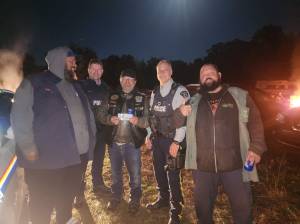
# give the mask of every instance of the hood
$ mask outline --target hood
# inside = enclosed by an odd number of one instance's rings
[[[69,56],[75,56],[75,55],[71,49],[67,47],[58,47],[53,49],[48,52],[45,59],[47,64],[48,64],[48,68],[51,72],[57,76],[62,79],[64,79],[65,60],[66,57]]]

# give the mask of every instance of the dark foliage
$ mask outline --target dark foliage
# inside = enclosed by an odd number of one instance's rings
[[[173,68],[174,80],[183,84],[194,83],[198,83],[198,76],[201,65],[206,62],[216,63],[220,68],[225,82],[247,86],[253,85],[256,80],[266,80],[289,79],[291,72],[291,64],[294,47],[300,39],[298,35],[283,32],[281,27],[272,25],[268,25],[256,31],[250,41],[244,41],[237,39],[223,43],[218,43],[210,47],[207,51],[207,55],[203,58],[196,58],[193,62],[189,63],[179,60],[172,61]],[[157,83],[155,67],[160,58],[152,58],[147,61],[140,61],[131,55],[124,55],[120,56],[112,55],[102,59],[104,64],[104,80],[110,85],[114,87],[118,85],[119,76],[122,70],[127,68],[136,69],[138,76],[138,87],[143,88],[152,89]],[[87,67],[90,59],[97,57],[96,51],[83,47],[73,43],[69,46],[77,53],[78,63],[77,73],[80,79],[86,78],[87,74]],[[36,71],[40,68],[35,63],[34,58],[30,55],[26,55],[24,65],[25,74]]]

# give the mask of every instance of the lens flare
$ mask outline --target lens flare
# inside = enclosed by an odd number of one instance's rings
[[[290,108],[295,108],[300,107],[300,95],[294,95],[290,96]]]

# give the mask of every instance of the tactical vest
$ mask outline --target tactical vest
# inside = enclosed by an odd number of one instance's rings
[[[151,126],[152,132],[158,134],[158,135],[162,135],[167,138],[174,138],[176,129],[173,124],[172,120],[174,111],[172,105],[173,99],[177,89],[180,85],[174,82],[171,87],[171,89],[169,93],[164,97],[161,95],[159,87],[156,87],[153,92],[154,94],[153,105],[152,103],[150,114]]]
[[[128,113],[128,109],[132,110],[134,116],[141,117],[144,115],[145,96],[146,95],[136,90],[134,90],[128,94],[131,97],[126,99],[125,95],[122,91],[118,91],[111,94],[109,98],[109,105],[108,114],[114,116],[118,116],[119,113]],[[112,130],[110,130],[111,135],[107,135],[108,139],[108,144],[112,144],[112,142],[129,143],[132,141],[138,149],[144,143],[147,133],[146,129],[138,127],[134,125],[127,121],[120,121],[124,122],[117,126],[113,126]],[[118,132],[118,128],[122,128],[124,131],[127,130],[131,133],[122,133]],[[120,139],[116,139],[116,134],[124,136],[119,136]],[[121,125],[128,125],[128,127],[121,127]],[[124,139],[125,136],[130,139]]]

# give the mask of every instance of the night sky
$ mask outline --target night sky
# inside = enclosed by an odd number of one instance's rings
[[[256,30],[268,24],[281,25],[286,32],[300,32],[300,0],[294,0],[155,0],[96,0],[48,1],[44,0],[28,1],[21,1],[12,0],[5,2],[1,1],[0,14],[0,47],[23,46],[36,57],[41,58],[50,49],[57,46],[68,44],[72,42],[84,47],[92,48],[102,58],[113,54],[117,55],[130,54],[139,59],[147,60],[153,56],[171,59],[178,59],[189,61],[206,55],[206,50],[216,43],[229,41],[235,39],[250,40]]]

